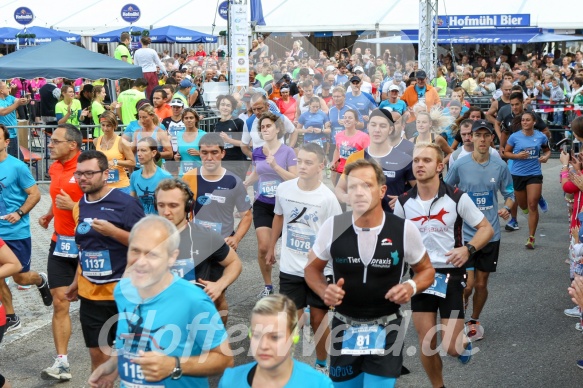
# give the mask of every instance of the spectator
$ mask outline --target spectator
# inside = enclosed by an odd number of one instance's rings
[[[146,96],[150,96],[153,90],[158,84],[158,68],[167,78],[168,74],[164,66],[160,60],[155,50],[149,48],[151,41],[150,37],[144,36],[141,39],[142,47],[134,53],[134,63],[137,65],[142,67],[143,74],[143,78],[147,81]],[[135,107],[135,104],[131,105]]]

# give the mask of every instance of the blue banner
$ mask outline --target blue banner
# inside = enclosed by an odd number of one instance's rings
[[[22,25],[27,25],[31,23],[33,21],[34,17],[32,10],[26,7],[20,7],[15,10],[14,14],[14,18],[16,22]]]
[[[437,23],[438,27],[443,28],[447,27],[451,28],[470,27],[521,27],[530,26],[530,14],[491,14],[487,15],[442,15],[438,16]]]
[[[122,7],[121,14],[122,19],[127,22],[129,23],[133,23],[137,22],[140,18],[141,14],[139,7],[138,7],[134,4],[126,4],[126,5]]]

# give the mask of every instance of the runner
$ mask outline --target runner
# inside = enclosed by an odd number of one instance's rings
[[[110,387],[119,374],[122,387],[164,386],[169,387],[208,387],[208,376],[219,373],[233,364],[227,333],[219,321],[217,312],[207,296],[201,291],[168,270],[178,257],[180,238],[174,225],[162,217],[149,216],[135,225],[129,237],[127,278],[121,280],[114,291],[115,301],[120,315],[115,336],[117,353],[93,372],[89,379],[90,387]],[[173,336],[161,335],[157,332],[173,328]]]
[[[20,272],[22,268],[22,265],[14,254],[0,237],[0,281]],[[2,298],[0,294],[0,345],[6,329],[7,323],[5,309],[2,303]],[[0,388],[12,388],[12,386],[8,380],[0,373]]]
[[[203,287],[205,291],[217,306],[221,303],[224,307],[228,308],[224,295],[225,290],[238,278],[242,269],[242,264],[236,252],[224,240],[220,234],[192,221],[192,216],[196,200],[194,194],[186,183],[178,179],[166,179],[161,181],[156,190],[156,209],[160,215],[169,220],[174,224],[180,233],[181,240],[179,257],[172,267],[171,271],[178,274],[182,278]],[[223,322],[227,320],[227,311],[220,310]]]
[[[265,285],[263,289],[258,296],[260,298],[274,293],[271,274],[273,266],[266,263],[266,256],[269,252],[272,226],[274,216],[275,196],[277,187],[281,182],[294,179],[297,175],[297,163],[296,156],[292,148],[281,143],[280,139],[284,137],[285,129],[281,120],[271,113],[264,113],[258,121],[264,146],[254,149],[252,156],[252,162],[255,169],[251,175],[243,182],[247,187],[257,182],[257,189],[255,195],[253,207],[253,219],[257,237],[258,247],[258,262]]]
[[[68,346],[71,335],[70,303],[67,299],[65,293],[74,280],[77,272],[78,264],[78,250],[74,240],[75,226],[72,210],[83,194],[73,175],[77,167],[77,162],[82,144],[82,136],[76,127],[70,124],[60,124],[52,133],[49,145],[50,157],[55,161],[48,170],[51,180],[49,191],[51,198],[51,205],[46,214],[39,218],[39,225],[46,229],[54,218],[54,232],[51,239],[47,264],[48,279],[53,302],[52,332],[57,356],[52,366],[45,369],[41,372],[41,378],[48,380],[68,380],[72,379],[68,357]]]
[[[109,173],[107,182],[110,187],[118,189],[127,194],[130,194],[130,181],[125,169],[133,169],[136,164],[136,159],[129,145],[125,144],[122,140],[121,136],[115,133],[118,126],[117,118],[114,113],[107,111],[101,114],[99,119],[103,135],[93,140],[94,145],[96,150],[105,154],[108,160],[108,169]]]
[[[321,110],[321,105],[320,98],[316,97],[312,97],[308,102],[309,110],[304,113],[302,113],[298,119],[297,130],[300,134],[303,134],[304,144],[309,143],[315,143],[324,149],[327,145],[327,140],[331,132],[330,121],[327,114]]]
[[[486,245],[493,235],[493,229],[486,218],[475,205],[467,194],[442,182],[439,178],[439,174],[443,169],[443,154],[439,146],[432,143],[416,145],[413,156],[413,170],[418,184],[408,192],[399,197],[394,210],[395,215],[413,221],[423,236],[423,243],[427,248],[431,262],[436,271],[433,285],[423,293],[415,296],[411,301],[411,308],[413,312],[413,322],[418,335],[421,361],[433,387],[444,387],[441,357],[435,350],[437,346],[437,313],[439,312],[443,329],[441,347],[450,355],[457,358],[464,365],[470,361],[472,354],[471,342],[463,333],[464,323],[463,294],[466,276],[465,265],[470,256]],[[458,231],[464,221],[478,230],[469,242],[465,242],[462,235]]]
[[[480,315],[485,305],[488,295],[488,281],[490,273],[496,272],[500,245],[500,229],[499,216],[505,219],[510,217],[509,211],[514,201],[514,192],[511,175],[506,163],[499,158],[499,154],[490,147],[495,132],[491,124],[484,120],[474,121],[472,128],[473,152],[469,155],[461,157],[449,171],[444,181],[449,185],[456,186],[466,192],[476,205],[484,214],[494,229],[494,235],[488,244],[473,255],[466,264],[467,274],[467,285],[464,291],[464,310],[466,310],[469,299],[474,291],[472,313],[467,324],[467,334],[471,341],[482,340],[484,331],[480,321]],[[465,223],[463,228],[465,241],[470,241],[476,233],[475,229]],[[498,210],[498,190],[505,200],[503,209]]]
[[[199,142],[202,136],[204,136],[206,132],[198,128],[198,125],[200,121],[200,115],[192,108],[184,108],[182,115],[182,120],[186,128],[176,134],[177,140],[177,152],[174,156],[174,160],[180,163],[179,174],[177,174],[181,177],[187,172],[195,168],[201,167],[201,160],[199,150]]]
[[[325,318],[328,307],[308,286],[304,277],[304,269],[308,263],[308,252],[312,247],[318,230],[327,219],[342,213],[339,203],[334,194],[321,181],[325,160],[324,150],[318,145],[313,143],[306,143],[301,146],[298,152],[298,178],[281,183],[277,188],[270,248],[266,257],[267,265],[273,265],[276,261],[276,244],[281,234],[282,244],[280,262],[280,293],[288,296],[293,300],[298,311],[298,319],[303,315],[305,307],[309,306],[309,321],[316,336],[316,370],[328,375],[326,342],[329,332]],[[332,283],[332,268],[328,265],[324,271],[328,282]],[[319,330],[324,321],[323,331]],[[303,326],[301,322],[299,329]]]
[[[132,151],[136,154],[136,148],[140,139],[146,137],[151,137],[157,141],[161,159],[171,159],[173,156],[173,148],[170,137],[168,132],[161,128],[153,107],[149,104],[143,104],[138,109],[138,115],[139,123],[141,127],[132,133]],[[137,162],[135,167],[139,168],[140,166]]]
[[[369,135],[356,129],[356,125],[358,117],[358,112],[353,109],[349,109],[344,113],[343,122],[344,130],[336,134],[336,148],[332,160],[332,170],[341,174],[343,173],[347,158],[355,152],[365,149],[370,143]]]
[[[543,178],[540,164],[547,162],[551,154],[551,151],[548,144],[548,138],[543,134],[534,128],[536,121],[536,115],[531,112],[523,112],[521,116],[521,131],[513,133],[509,138],[505,148],[504,157],[513,160],[510,170],[513,179],[516,201],[521,209],[527,209],[528,213],[529,236],[525,245],[529,249],[535,249],[535,234],[539,217],[538,209],[542,188]]]
[[[227,369],[219,383],[219,388],[266,386],[275,386],[314,388],[333,388],[332,383],[329,378],[318,373],[305,364],[294,359],[293,354],[295,346],[299,339],[298,321],[296,307],[291,299],[283,295],[270,295],[258,301],[253,308],[251,315],[251,325],[249,333],[250,341],[250,351],[256,361],[250,363]]]
[[[31,235],[29,213],[40,200],[41,194],[27,164],[8,154],[9,143],[18,139],[10,139],[9,131],[4,125],[0,123],[0,236],[13,253],[17,256],[22,266],[22,271],[12,276],[14,282],[20,285],[37,285],[45,306],[51,306],[52,298],[49,288],[47,274],[30,271],[32,250],[31,243]],[[12,301],[12,294],[4,279],[0,279],[0,291],[7,318],[6,333],[21,328],[20,318],[15,314]]]
[[[417,135],[410,139],[409,139],[413,144],[428,143],[433,143],[439,146],[442,151],[445,155],[444,163],[448,163],[449,156],[453,151],[447,142],[447,140],[440,135],[447,126],[451,125],[452,121],[452,117],[444,114],[442,110],[435,108],[430,111],[420,111],[416,113],[416,121]]]
[[[99,343],[100,334],[106,322],[118,312],[114,301],[113,292],[116,284],[123,276],[127,261],[127,248],[129,233],[133,225],[145,216],[138,201],[119,190],[112,189],[107,185],[108,171],[108,160],[102,152],[88,149],[79,155],[74,176],[84,194],[73,210],[73,217],[77,224],[75,232],[75,241],[79,248],[79,270],[78,275],[65,294],[70,301],[81,299],[79,314],[85,345],[89,350],[92,372],[111,357],[101,351],[100,346],[112,346],[115,338],[115,323],[106,334],[106,343]]]
[[[353,211],[329,218],[319,230],[313,247],[309,254],[309,263],[305,270],[305,279],[312,290],[324,301],[325,305],[335,307],[334,317],[331,324],[332,342],[330,361],[330,377],[337,386],[358,387],[393,387],[401,373],[403,358],[403,347],[400,330],[402,315],[398,306],[407,303],[413,295],[426,289],[433,282],[434,272],[418,231],[410,221],[401,219],[383,211],[381,201],[385,194],[385,175],[376,162],[361,159],[346,166],[348,194]],[[406,262],[410,265],[416,276],[400,285]],[[328,284],[323,272],[329,262],[332,266],[335,284]]]
[[[154,193],[158,183],[164,179],[171,178],[171,174],[160,168],[157,164],[161,157],[157,141],[150,137],[144,137],[138,141],[136,155],[142,168],[132,173],[130,179],[130,195],[138,199],[142,206],[145,214],[156,214]]]

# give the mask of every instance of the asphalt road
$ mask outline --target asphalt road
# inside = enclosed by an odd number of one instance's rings
[[[524,246],[527,236],[525,216],[518,216],[522,230],[510,233],[503,232],[498,272],[491,276],[490,297],[481,318],[485,331],[485,339],[475,344],[480,350],[465,367],[450,357],[443,357],[445,384],[449,387],[581,387],[582,372],[575,364],[576,359],[583,358],[581,334],[574,329],[577,319],[565,316],[562,311],[573,306],[566,292],[568,285],[568,266],[565,262],[568,245],[568,225],[567,210],[558,182],[559,160],[552,160],[543,167],[545,179],[543,192],[550,205],[549,212],[541,215],[535,251],[526,250]],[[23,328],[7,337],[0,349],[0,369],[12,382],[15,388],[44,387],[58,385],[40,379],[40,370],[52,364],[54,352],[50,327],[50,309],[43,307],[35,289],[25,291],[14,290],[17,311],[23,315]],[[229,327],[239,339],[247,336],[236,330],[236,325],[247,323],[261,285],[256,259],[256,243],[254,231],[250,231],[238,249],[245,266],[242,275],[229,289],[230,315]],[[72,367],[73,380],[67,383],[58,383],[59,388],[84,387],[90,373],[88,352],[84,347],[76,310],[73,314],[74,323],[69,356]],[[405,364],[412,372],[398,380],[398,387],[430,387],[418,357],[417,337],[411,323],[405,341]],[[45,264],[49,236],[33,226],[33,241],[36,241],[33,268],[42,269]],[[309,343],[305,342],[296,348],[296,357],[313,364],[314,356]],[[243,352],[236,357],[236,364],[248,362],[248,341],[244,339],[233,344],[233,348],[240,348]],[[46,201],[32,212],[35,220],[46,208]],[[211,386],[217,386],[218,376],[211,379]]]

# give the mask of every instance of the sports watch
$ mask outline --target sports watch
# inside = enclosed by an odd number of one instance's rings
[[[174,357],[176,362],[175,367],[170,375],[171,379],[176,380],[181,378],[182,376],[182,370],[180,365],[180,361],[179,357]]]
[[[476,253],[476,248],[472,245],[468,243],[465,244],[465,245],[467,248],[469,252],[469,254],[470,256]]]
[[[117,159],[113,159],[113,165],[116,166],[118,165],[118,160]]]
[[[21,218],[24,217],[25,213],[20,209],[19,209],[15,211]]]

